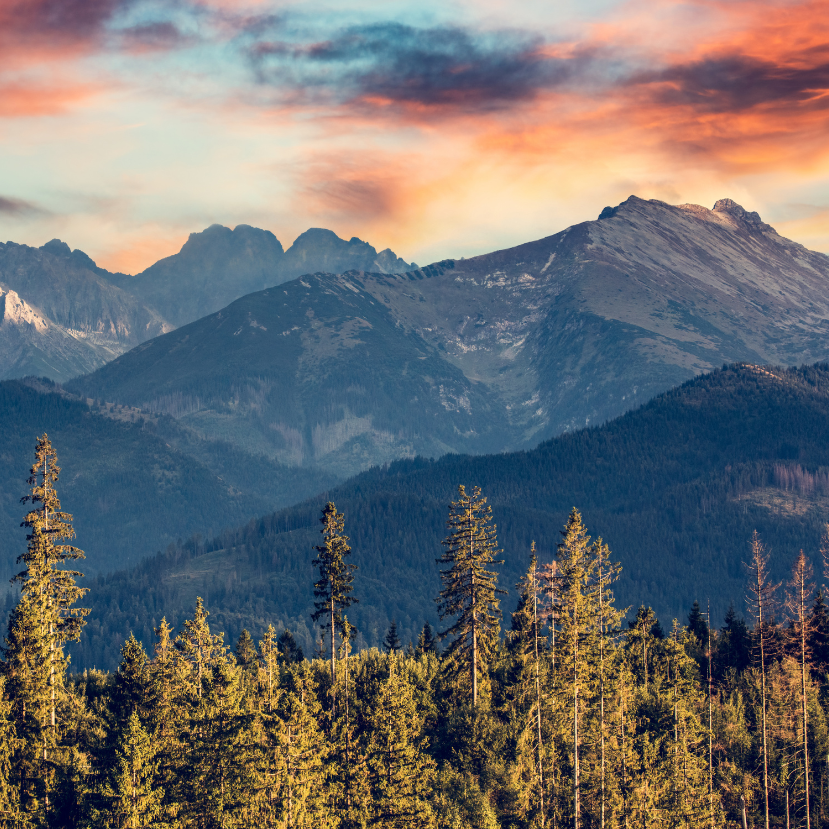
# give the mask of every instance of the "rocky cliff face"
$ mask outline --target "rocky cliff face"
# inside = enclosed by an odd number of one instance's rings
[[[73,252],[60,240],[54,240],[41,248],[0,242],[0,292],[4,309],[0,330],[0,380],[34,373],[60,381],[97,368],[135,345],[170,329],[161,316],[101,276],[99,268],[80,251]]]
[[[693,376],[726,362],[799,363],[829,359],[829,259],[779,236],[772,228],[728,199],[711,209],[690,205],[673,206],[632,197],[618,207],[605,209],[597,221],[580,224],[545,239],[467,260],[450,260],[402,274],[356,272],[306,276],[239,300],[222,311],[144,345],[76,384],[85,394],[141,405],[182,417],[203,433],[220,436],[292,464],[330,464],[340,475],[402,456],[451,452],[493,452],[530,446],[547,437],[608,419]]]

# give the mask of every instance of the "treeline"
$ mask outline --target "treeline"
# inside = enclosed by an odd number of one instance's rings
[[[445,628],[438,642],[428,622],[415,642],[402,643],[392,622],[382,648],[352,652],[356,634],[347,613],[357,600],[360,572],[353,566],[344,515],[330,502],[323,511],[321,544],[316,544],[315,619],[321,629],[317,652],[307,659],[289,632],[269,626],[258,641],[243,631],[232,650],[213,629],[201,599],[177,632],[161,620],[149,654],[133,635],[123,644],[118,670],[71,675],[63,647],[81,636],[86,616],[76,572],[67,568],[84,554],[72,545],[73,528],[57,497],[58,461],[46,435],[39,439],[29,480],[28,547],[20,558],[20,597],[10,616],[0,676],[0,825],[11,827],[380,827],[576,827],[820,826],[829,808],[829,612],[802,553],[784,589],[770,579],[768,557],[756,533],[745,557],[750,626],[732,609],[716,632],[696,602],[685,624],[664,629],[650,608],[640,607],[631,622],[613,596],[621,568],[602,539],[591,539],[578,511],[571,511],[552,561],[540,564],[532,547],[505,632],[499,604],[499,549],[490,507],[480,490],[459,489],[449,508],[437,603]],[[821,550],[829,556],[829,529]]]
[[[829,503],[817,484],[829,471],[829,365],[765,372],[737,365],[702,376],[607,424],[562,436],[529,451],[479,457],[448,455],[434,461],[418,458],[371,469],[312,499],[213,536],[184,538],[151,560],[89,582],[92,613],[84,638],[70,650],[75,668],[117,666],[119,646],[131,631],[147,644],[163,615],[176,628],[188,617],[198,595],[212,608],[211,621],[234,640],[245,626],[258,641],[270,622],[289,628],[308,653],[313,649],[311,583],[314,577],[309,552],[317,540],[319,509],[330,499],[345,513],[360,574],[360,602],[349,614],[361,647],[379,646],[391,619],[395,618],[405,640],[414,639],[425,620],[438,624],[434,599],[439,587],[434,551],[443,535],[446,507],[461,480],[478,483],[495,509],[504,562],[499,568],[500,583],[514,603],[514,586],[526,569],[526,552],[534,539],[544,557],[551,557],[570,508],[577,503],[589,527],[597,527],[625,564],[616,592],[623,605],[649,604],[663,619],[684,618],[693,595],[710,597],[712,617],[720,624],[733,598],[740,601],[744,587],[743,549],[755,528],[776,554],[771,563],[774,578],[785,580],[789,561],[801,547],[813,555]]]

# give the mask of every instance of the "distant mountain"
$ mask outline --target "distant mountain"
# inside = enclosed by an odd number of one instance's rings
[[[342,271],[353,269],[397,273],[414,268],[387,249],[379,253],[370,245],[354,237],[348,243],[329,230],[311,229],[302,234],[286,252],[272,233],[245,225],[231,229],[214,224],[201,233],[192,233],[179,253],[161,260],[137,276],[107,272],[83,252],[56,238],[39,248],[12,243],[0,244],[0,295],[9,297],[0,316],[0,381],[32,374],[60,381],[89,372],[144,341],[216,311],[239,297],[314,270]]]
[[[316,273],[243,298],[214,314],[145,344],[71,386],[80,393],[173,414],[203,434],[222,438],[290,464],[319,465],[342,476],[395,458],[460,452],[492,452],[533,446],[542,439],[614,417],[678,383],[727,362],[802,363],[829,358],[829,258],[783,238],[756,216],[725,198],[711,210],[692,205],[673,206],[632,197],[599,217],[539,241],[466,260],[449,260],[400,275],[353,271],[337,276]]]
[[[618,606],[651,604],[667,629],[673,617],[683,621],[693,601],[710,602],[717,625],[732,601],[742,614],[745,579],[743,567],[753,530],[758,530],[771,553],[772,577],[782,581],[801,547],[820,569],[818,549],[829,511],[829,364],[796,370],[738,365],[700,377],[605,425],[569,433],[529,451],[479,457],[450,455],[435,462],[417,458],[370,470],[317,497],[208,540],[192,539],[140,566],[90,584],[91,621],[73,657],[73,667],[116,665],[120,644],[132,629],[151,648],[153,626],[163,614],[175,628],[191,613],[197,595],[207,601],[213,630],[226,630],[229,642],[246,626],[257,640],[268,623],[289,626],[307,648],[313,644],[313,545],[319,542],[319,511],[330,498],[343,513],[356,570],[353,594],[360,600],[347,614],[360,632],[359,646],[377,645],[394,617],[404,642],[415,638],[425,619],[438,625],[434,601],[440,586],[435,558],[440,554],[449,501],[456,497],[458,484],[480,485],[492,506],[502,553],[499,586],[511,591],[501,604],[505,615],[514,608],[514,586],[528,565],[530,542],[536,540],[541,562],[551,561],[569,510],[577,505],[593,537],[601,535],[624,568],[616,593]]]
[[[160,315],[128,293],[113,285],[106,272],[80,251],[71,251],[65,243],[53,240],[40,248],[0,242],[0,380],[34,374],[62,380],[93,370],[135,345],[170,329]]]
[[[19,500],[24,495],[37,435],[47,432],[57,452],[63,472],[57,488],[64,508],[73,515],[79,545],[88,554],[82,568],[87,574],[104,573],[136,563],[194,532],[216,532],[313,494],[333,484],[335,478],[284,467],[221,442],[204,441],[168,417],[144,416],[138,411],[73,397],[47,381],[26,380],[0,382],[0,566],[8,579],[15,573],[15,558],[25,550],[26,534],[19,526],[25,511]]]
[[[393,273],[406,271],[413,267],[388,250],[378,253],[371,245],[356,238],[347,242],[329,230],[311,229],[302,234],[286,252],[279,241],[271,232],[244,225],[232,229],[216,224],[199,233],[192,233],[179,253],[161,260],[135,277],[114,276],[113,281],[153,307],[163,311],[165,317],[177,327],[219,310],[239,297],[286,281],[306,273],[317,271],[341,272],[353,269]]]

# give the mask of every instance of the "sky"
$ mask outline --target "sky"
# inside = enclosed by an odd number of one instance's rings
[[[806,247],[829,253],[829,0],[543,0],[366,0],[292,3],[268,0],[0,0],[0,239],[38,246],[57,236],[109,269],[135,273],[178,251],[189,235],[214,223],[255,225],[273,231],[286,248],[308,227],[328,227],[345,239],[355,236],[419,264],[498,250],[555,233],[631,196],[706,205],[728,196]]]

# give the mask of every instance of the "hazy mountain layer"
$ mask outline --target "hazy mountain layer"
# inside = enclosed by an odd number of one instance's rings
[[[485,452],[533,446],[538,441],[587,424],[600,423],[690,377],[727,362],[802,363],[829,357],[829,258],[791,242],[729,200],[718,202],[713,211],[697,206],[674,206],[632,197],[600,218],[530,244],[466,260],[450,260],[402,275],[353,273],[309,276],[245,297],[217,313],[144,345],[73,385],[85,395],[121,401],[178,416],[196,429],[293,464],[322,464],[342,476],[393,458],[449,452]]]
[[[234,230],[218,225],[213,225],[202,232],[192,234],[179,253],[161,260],[135,277],[116,276],[113,280],[145,302],[160,310],[172,324],[179,326],[219,310],[234,300],[249,293],[280,284],[303,274],[318,271],[342,272],[353,269],[386,272],[404,272],[413,267],[387,249],[379,254],[374,247],[354,237],[348,243],[329,230],[311,229],[302,234],[287,251],[271,232],[244,225],[237,226]]]
[[[225,443],[204,441],[168,417],[148,417],[135,410],[77,399],[42,381],[27,380],[0,382],[0,422],[4,436],[0,448],[0,565],[9,578],[15,571],[15,558],[25,550],[26,534],[19,526],[26,509],[19,501],[24,494],[37,436],[48,432],[64,469],[58,488],[64,508],[73,515],[80,546],[86,551],[85,573],[108,572],[140,561],[193,532],[215,532],[310,495],[333,483],[333,479],[303,470],[285,468],[263,458],[249,455]]]
[[[433,462],[417,459],[366,472],[320,496],[204,542],[194,539],[148,563],[90,585],[91,621],[72,664],[114,666],[118,660],[118,648],[131,629],[150,646],[153,625],[163,614],[174,627],[190,616],[197,595],[207,601],[214,630],[226,630],[231,641],[246,626],[257,639],[268,622],[287,625],[311,648],[315,545],[319,540],[319,514],[329,498],[344,512],[356,570],[354,595],[360,600],[347,614],[360,631],[359,645],[378,644],[393,617],[405,641],[415,637],[425,618],[438,625],[434,601],[440,587],[435,558],[440,555],[449,501],[456,497],[458,484],[480,485],[491,503],[503,553],[498,586],[511,590],[528,565],[530,542],[536,540],[541,563],[551,560],[568,512],[576,504],[593,536],[601,535],[624,568],[616,595],[620,608],[637,601],[652,604],[667,629],[673,616],[683,620],[693,600],[710,601],[717,625],[731,602],[744,595],[744,561],[755,528],[772,552],[772,577],[783,580],[801,547],[820,568],[818,549],[829,513],[829,364],[800,370],[735,366],[700,377],[605,425],[561,436],[530,451],[479,457],[449,456]],[[512,595],[501,603],[505,613],[514,608]]]

